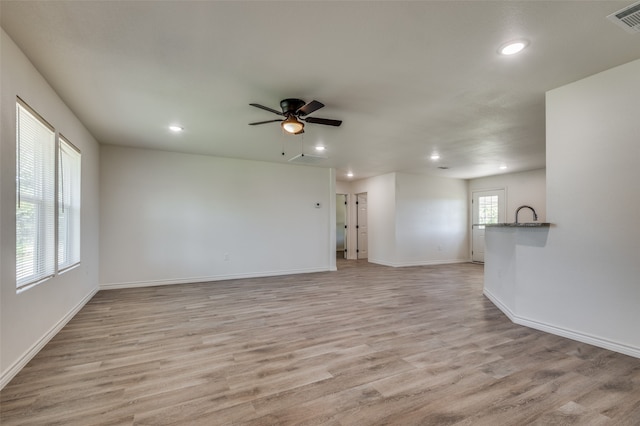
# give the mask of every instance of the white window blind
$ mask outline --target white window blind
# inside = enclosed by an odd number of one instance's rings
[[[16,280],[18,288],[37,282],[55,274],[55,132],[47,123],[18,101],[16,115],[17,136],[16,211]]]
[[[62,270],[78,264],[80,260],[80,204],[81,154],[77,149],[63,137],[59,137],[58,174],[58,269]]]

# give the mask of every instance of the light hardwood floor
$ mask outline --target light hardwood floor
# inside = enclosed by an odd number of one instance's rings
[[[1,425],[227,425],[232,424],[255,425],[494,425],[640,425],[640,360],[515,325],[482,295],[482,266],[471,264],[392,268],[341,259],[338,272],[120,290],[100,291],[70,322],[1,392]]]

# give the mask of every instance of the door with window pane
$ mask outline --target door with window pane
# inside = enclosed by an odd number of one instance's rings
[[[474,191],[472,194],[472,204],[473,208],[472,217],[473,222],[472,231],[472,261],[477,262],[484,262],[485,234],[485,224],[500,223],[505,221],[506,214],[505,209],[505,200],[504,189],[487,191]]]

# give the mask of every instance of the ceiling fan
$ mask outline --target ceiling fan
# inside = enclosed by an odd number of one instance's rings
[[[281,101],[280,105],[282,112],[276,110],[256,103],[251,103],[250,105],[276,114],[284,117],[284,119],[278,119],[249,123],[249,125],[257,125],[275,122],[281,122],[281,127],[287,132],[291,134],[299,134],[304,133],[304,122],[309,123],[336,126],[340,126],[343,121],[312,117],[306,117],[310,114],[325,106],[321,102],[314,100],[305,104],[304,100],[290,98]]]

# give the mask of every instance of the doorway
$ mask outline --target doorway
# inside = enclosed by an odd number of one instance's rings
[[[505,189],[497,189],[495,190],[473,191],[472,194],[472,248],[471,257],[473,262],[479,262],[484,263],[485,241],[485,224],[501,223],[505,221],[506,214],[505,201]]]
[[[347,194],[336,194],[336,259],[347,259]]]
[[[357,259],[368,259],[368,216],[367,193],[356,194],[356,209],[357,207],[356,224],[357,246],[356,254]]]

